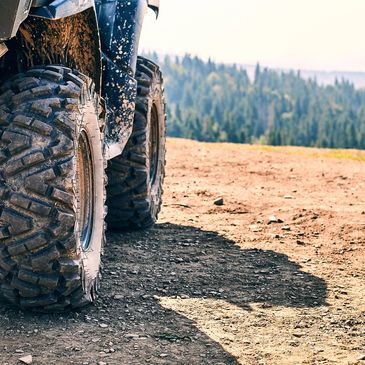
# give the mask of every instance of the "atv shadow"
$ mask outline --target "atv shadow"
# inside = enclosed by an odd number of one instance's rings
[[[263,303],[291,307],[308,308],[326,305],[327,286],[324,280],[300,270],[300,265],[288,259],[286,255],[269,250],[249,249],[242,249],[232,241],[214,232],[200,230],[194,227],[181,226],[170,224],[162,224],[149,231],[119,235],[113,232],[109,236],[109,242],[107,260],[119,260],[118,266],[122,263],[122,269],[128,277],[128,286],[140,286],[142,278],[144,289],[150,294],[169,296],[185,296],[201,298],[222,298],[245,309],[250,309],[249,303]],[[110,255],[117,250],[121,251],[121,255],[117,255],[117,259]],[[105,265],[111,270],[113,263]],[[135,240],[139,241],[131,245],[130,240]]]
[[[95,306],[62,315],[36,315],[0,305],[0,362],[15,363],[19,355],[15,350],[31,351],[37,364],[96,364],[102,362],[113,365],[146,364],[214,364],[238,364],[237,359],[225,350],[222,345],[200,330],[195,322],[176,312],[163,307],[157,297],[207,298],[227,301],[245,310],[253,310],[250,305],[254,303],[300,308],[308,308],[326,305],[326,283],[321,279],[301,270],[298,264],[289,260],[286,255],[269,250],[241,249],[232,241],[214,232],[204,231],[193,227],[170,224],[159,224],[149,231],[125,233],[108,232],[104,258],[103,280],[99,298]]]

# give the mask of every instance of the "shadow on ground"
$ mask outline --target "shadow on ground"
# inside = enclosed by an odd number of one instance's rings
[[[243,250],[233,242],[214,232],[200,230],[194,227],[181,226],[170,224],[162,224],[149,231],[125,234],[110,233],[106,259],[111,263],[106,265],[106,270],[112,270],[115,266],[118,271],[127,277],[128,287],[158,295],[199,297],[212,298],[222,298],[238,306],[249,309],[249,303],[264,303],[292,307],[314,307],[326,305],[327,286],[324,280],[300,270],[300,265],[288,259],[286,255],[269,250],[249,249]]]
[[[225,351],[220,345],[198,330],[193,321],[160,306],[157,297],[179,297],[223,299],[246,310],[251,310],[251,302],[302,308],[326,305],[326,285],[323,280],[300,270],[300,266],[282,254],[267,250],[242,250],[233,242],[213,232],[204,231],[196,228],[169,224],[161,224],[148,231],[129,233],[108,233],[108,244],[105,250],[102,288],[97,304],[81,311],[61,316],[53,315],[43,315],[39,316],[9,308],[5,306],[0,307],[0,364],[13,364],[19,356],[16,349],[32,353],[36,364],[97,364],[101,361],[110,364],[221,364],[237,364],[237,360]]]

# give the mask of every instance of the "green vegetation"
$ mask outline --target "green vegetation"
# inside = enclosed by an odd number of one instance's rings
[[[315,80],[304,80],[298,72],[283,73],[261,68],[257,64],[254,81],[250,81],[246,71],[238,66],[217,64],[211,61],[205,62],[195,57],[186,56],[181,58],[166,57],[159,61],[165,74],[166,90],[168,105],[168,135],[176,137],[183,137],[203,141],[306,146],[336,148],[352,148],[365,149],[365,90],[356,90],[352,83],[345,81],[338,81],[332,86],[319,86]],[[157,61],[157,55],[150,56]]]

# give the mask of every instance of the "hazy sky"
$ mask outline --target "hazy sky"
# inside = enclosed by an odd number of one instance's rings
[[[259,61],[264,66],[301,69],[365,71],[365,0],[161,0],[160,18],[156,22],[152,14],[147,16],[141,42],[141,49],[182,55],[186,53],[229,63],[254,64]]]

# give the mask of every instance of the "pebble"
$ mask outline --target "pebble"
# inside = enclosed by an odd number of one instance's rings
[[[286,196],[285,194],[284,199],[290,200],[288,199],[293,199],[293,196],[287,195]]]
[[[365,360],[365,354],[363,354],[357,358],[358,361],[362,361]]]
[[[275,223],[283,223],[283,220],[280,219],[273,215],[271,216],[269,216],[269,220],[268,224]]]
[[[124,337],[128,339],[138,339],[140,336],[137,334],[126,334]]]
[[[224,204],[224,199],[222,198],[218,198],[214,201],[214,205],[221,206],[225,205]]]
[[[102,328],[107,328],[108,326],[108,324],[102,323],[101,322],[99,326]]]
[[[291,231],[291,228],[288,226],[284,226],[283,225],[282,230],[287,231]]]
[[[262,229],[256,225],[250,225],[249,228],[252,232],[258,232],[262,231]]]
[[[19,358],[19,361],[23,363],[23,364],[27,364],[28,365],[32,364],[33,360],[32,355],[29,355]]]

